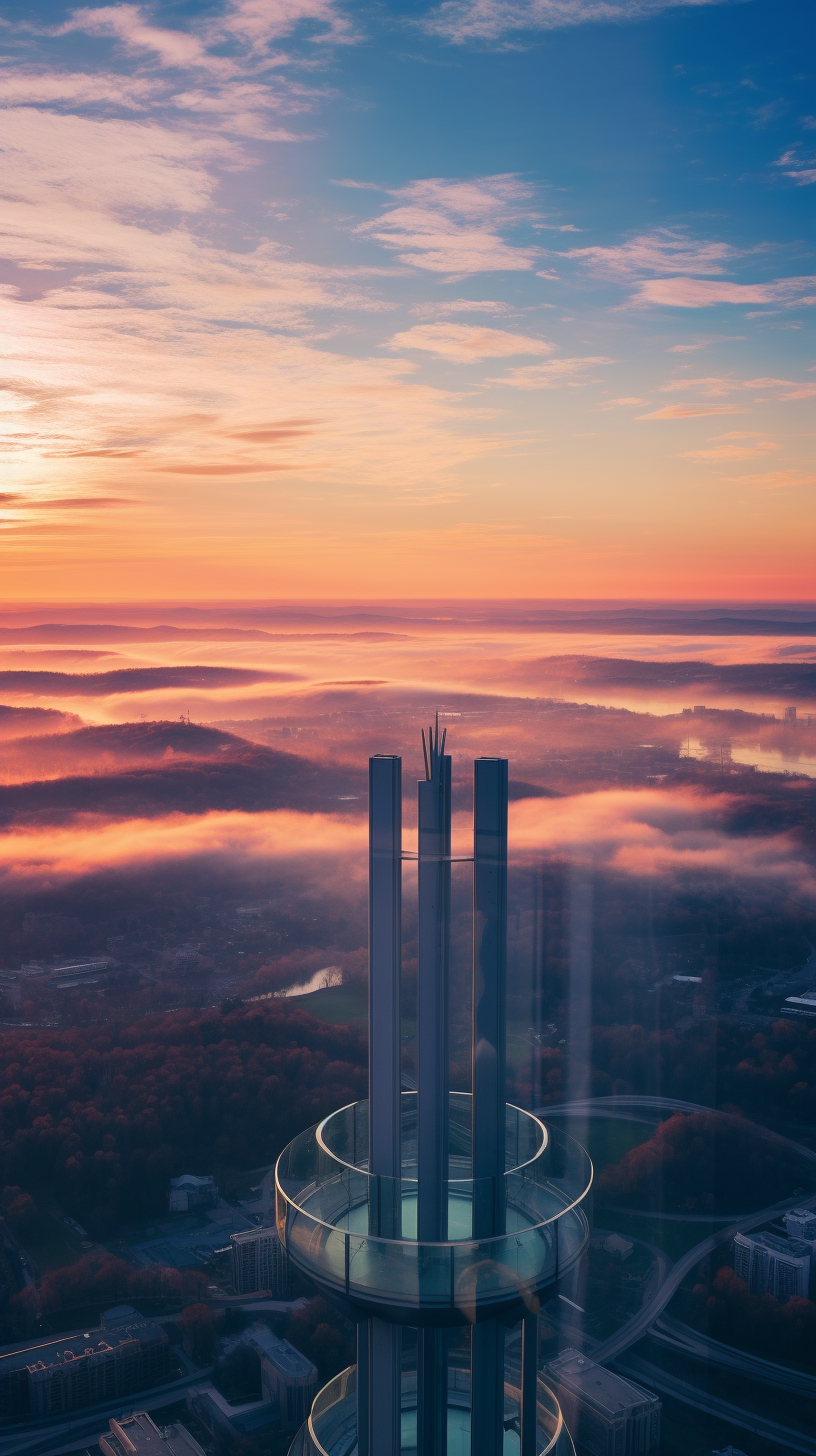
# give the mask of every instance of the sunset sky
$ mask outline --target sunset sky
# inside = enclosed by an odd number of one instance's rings
[[[801,599],[812,595],[814,353],[809,329],[816,292],[810,237],[816,158],[810,5],[789,0],[663,5],[660,0],[471,0],[344,5],[330,0],[251,0],[203,5],[10,5],[4,13],[1,99],[5,471],[2,497],[5,601],[427,596]]]

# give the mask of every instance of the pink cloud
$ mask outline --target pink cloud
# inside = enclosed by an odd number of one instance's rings
[[[816,485],[816,474],[791,469],[772,472],[722,477],[725,479],[743,485],[749,485],[764,490],[776,490]]]
[[[812,289],[816,283],[816,277],[800,277],[777,280],[766,284],[741,284],[724,281],[677,276],[677,277],[641,280],[633,302],[673,307],[699,308],[722,304],[782,303],[790,306],[816,303],[816,295],[805,296],[807,289]]]
[[[485,358],[511,357],[515,355],[551,353],[555,346],[547,341],[488,327],[446,322],[416,325],[408,330],[396,334],[389,342],[389,347],[396,349],[416,349],[431,353],[451,361],[463,363]]]
[[[8,830],[0,840],[0,881],[14,882],[67,880],[105,868],[149,866],[159,860],[178,860],[193,856],[225,856],[247,862],[269,859],[321,855],[343,856],[351,876],[359,862],[358,873],[362,874],[367,828],[362,821],[322,814],[308,815],[288,810],[256,814],[238,812],[210,813],[194,819],[180,814],[157,820],[100,821],[92,818],[66,829],[54,828],[46,832]]]
[[[773,882],[788,886],[793,893],[812,895],[816,889],[813,867],[794,834],[735,835],[728,832],[727,819],[736,801],[728,795],[711,796],[692,790],[619,790],[568,796],[558,800],[519,800],[510,805],[510,841],[513,860],[553,854],[582,860],[605,869],[636,876],[669,876],[688,873],[742,878],[759,884]],[[101,821],[91,817],[65,828],[11,830],[0,841],[0,879],[8,885],[64,882],[102,869],[149,866],[165,861],[220,857],[248,863],[320,856],[342,863],[345,878],[365,883],[367,827],[363,818],[279,811],[250,814],[236,811],[199,816],[172,815],[162,820]]]
[[[661,392],[682,392],[693,389],[707,396],[721,396],[741,390],[779,392],[779,400],[789,401],[816,397],[816,384],[809,382],[800,382],[778,379],[771,377],[759,377],[747,380],[741,380],[725,377],[712,376],[694,379],[681,379],[669,381],[661,386]]]
[[[93,35],[116,37],[127,49],[138,52],[148,52],[158,57],[160,64],[166,67],[187,69],[195,67],[224,74],[233,73],[235,64],[225,58],[208,55],[200,39],[191,32],[159,28],[148,23],[141,8],[133,3],[76,9],[56,34],[65,34],[76,30]]]
[[[718,437],[720,442],[708,448],[685,452],[679,457],[700,461],[740,460],[754,458],[772,453],[781,448],[776,442],[758,437],[749,432],[730,432]]]
[[[108,72],[88,73],[59,72],[25,68],[18,68],[15,72],[0,75],[0,104],[13,106],[22,104],[29,105],[71,104],[80,106],[104,103],[120,106],[126,109],[143,109],[150,101],[166,96],[166,86],[159,81]]]
[[[645,273],[674,274],[685,270],[706,274],[721,274],[724,270],[724,263],[737,255],[735,249],[725,243],[692,239],[680,229],[658,229],[650,233],[639,235],[622,244],[608,247],[599,246],[570,250],[561,256],[580,262],[596,273],[617,278],[630,278]]]
[[[670,8],[683,5],[717,3],[717,0],[445,0],[423,20],[424,28],[459,45],[474,41],[497,41],[507,34],[522,31],[552,30],[597,22],[635,22]]]
[[[673,405],[669,405],[648,413],[637,416],[638,420],[668,420],[690,418],[701,416],[744,413],[739,407],[728,405],[712,405],[684,403]]]
[[[816,893],[816,874],[801,845],[792,834],[731,835],[721,822],[734,801],[727,796],[711,797],[693,791],[611,790],[554,800],[521,800],[510,806],[510,834],[513,854],[525,855],[547,852],[572,855],[603,867],[639,876],[673,875],[686,872],[731,876],[758,882],[775,881],[809,897]]]
[[[544,363],[522,366],[512,369],[507,376],[492,379],[487,382],[506,385],[520,389],[551,389],[563,386],[578,387],[597,381],[582,376],[589,370],[615,361],[605,356],[589,356],[585,357],[556,359]]]
[[[391,194],[398,201],[381,216],[358,225],[354,233],[374,240],[397,253],[402,263],[430,271],[460,276],[486,271],[525,271],[533,268],[540,249],[507,244],[499,232],[529,214],[521,205],[529,196],[529,189],[513,175],[498,175],[467,181],[433,178],[418,180]]]
[[[459,299],[432,301],[414,305],[410,311],[419,318],[437,319],[451,314],[464,313],[482,313],[494,316],[510,315],[515,311],[508,303],[492,300]]]

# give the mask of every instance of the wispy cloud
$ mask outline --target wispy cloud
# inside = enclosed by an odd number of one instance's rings
[[[638,235],[622,244],[571,249],[561,256],[582,263],[594,273],[613,278],[628,279],[637,278],[646,273],[675,274],[684,271],[708,275],[722,273],[726,263],[738,255],[736,250],[725,242],[696,240],[680,229],[657,229],[650,233]]]
[[[333,0],[235,0],[220,13],[212,13],[196,26],[185,29],[162,27],[152,24],[143,7],[129,3],[77,9],[57,31],[57,35],[80,31],[86,34],[113,37],[129,52],[150,54],[163,68],[206,71],[223,77],[231,75],[241,68],[240,58],[214,53],[228,41],[237,42],[254,54],[265,53],[270,44],[291,36],[296,29],[306,27],[306,38],[313,41],[348,41],[354,33],[350,18]]]
[[[477,301],[461,298],[450,300],[431,301],[415,304],[410,311],[419,318],[436,319],[452,314],[473,313],[502,316],[517,312],[509,304],[494,300]]]
[[[180,814],[157,820],[134,819],[121,822],[98,822],[89,827],[53,828],[46,834],[28,830],[7,833],[0,843],[0,883],[40,881],[47,860],[49,874],[63,881],[107,867],[147,864],[189,856],[204,857],[227,855],[244,862],[281,856],[342,855],[350,876],[362,873],[366,826],[347,817],[282,811],[254,814],[240,812],[208,813],[196,818]]]
[[[509,374],[489,381],[496,384],[508,385],[514,388],[526,390],[535,389],[551,389],[564,386],[577,387],[598,381],[587,372],[615,361],[605,356],[588,356],[574,358],[560,358],[537,364],[522,366],[510,370]]]
[[[0,75],[0,106],[64,105],[85,106],[102,104],[120,107],[126,110],[143,110],[150,102],[166,97],[168,89],[166,83],[156,79],[113,72],[63,72],[36,67],[19,67],[13,72]]]
[[[693,308],[708,307],[720,304],[751,304],[780,303],[784,306],[798,306],[816,303],[816,294],[808,292],[816,287],[816,275],[779,279],[763,284],[743,284],[728,281],[677,276],[668,278],[649,279],[641,281],[632,302],[662,306]]]
[[[689,418],[701,416],[743,413],[741,407],[730,405],[708,405],[701,403],[679,403],[672,405],[668,405],[651,412],[637,416],[638,420],[671,420]]]
[[[595,793],[571,795],[558,800],[522,799],[510,805],[510,830],[514,853],[519,856],[564,855],[636,877],[689,875],[734,877],[756,885],[777,883],[797,894],[813,895],[816,885],[811,859],[794,833],[730,833],[729,820],[738,801],[728,795],[711,795],[687,790],[615,789]],[[8,887],[63,883],[101,870],[223,858],[245,865],[320,857],[321,873],[342,862],[345,883],[364,885],[366,869],[366,826],[362,818],[281,810],[254,814],[237,811],[103,822],[11,831],[0,843],[0,881]]]
[[[684,392],[692,390],[709,397],[719,397],[739,391],[768,392],[774,393],[781,401],[790,401],[816,397],[816,383],[785,380],[768,377],[759,377],[747,380],[742,380],[720,376],[710,376],[694,379],[681,379],[669,381],[660,386],[662,392]]]
[[[715,438],[719,441],[707,448],[683,452],[680,458],[702,461],[718,461],[750,459],[773,453],[782,447],[772,440],[761,438],[749,432],[730,432]]]
[[[507,35],[564,28],[595,22],[632,22],[644,19],[666,9],[688,4],[717,3],[717,0],[447,0],[425,16],[423,23],[426,29],[457,44],[476,41],[497,42]]]
[[[371,239],[396,252],[402,263],[432,272],[461,277],[485,271],[525,271],[533,268],[540,252],[538,248],[507,243],[500,232],[528,218],[530,189],[513,174],[480,177],[471,181],[431,178],[416,181],[389,194],[395,201],[379,218],[365,221],[354,228],[357,235]]]
[[[782,154],[775,164],[778,168],[784,168],[784,175],[790,177],[799,186],[813,185],[816,181],[816,158],[801,159],[796,148],[791,148]],[[802,120],[811,121],[811,117]]]
[[[417,349],[454,362],[464,363],[487,358],[496,358],[530,354],[550,354],[555,346],[547,341],[488,327],[447,322],[418,325],[397,334],[388,342],[393,349]]]
[[[185,70],[195,67],[224,75],[233,73],[236,65],[229,59],[208,54],[205,44],[199,36],[190,31],[162,28],[149,23],[141,7],[131,4],[121,4],[96,7],[85,7],[75,10],[68,19],[55,33],[59,35],[79,31],[89,35],[115,37],[127,51],[151,54],[161,66]]]
[[[790,469],[764,473],[748,474],[736,476],[724,476],[723,479],[743,485],[749,485],[764,490],[774,490],[794,488],[804,486],[813,487],[816,483],[816,473]]]
[[[511,839],[517,852],[564,852],[629,874],[650,876],[688,873],[735,876],[757,882],[786,882],[786,875],[799,892],[813,895],[816,881],[809,856],[794,835],[732,835],[724,822],[731,801],[725,794],[718,799],[685,791],[611,790],[550,801],[522,800],[510,807]],[[718,823],[717,806],[722,813]]]
[[[729,304],[774,303],[792,307],[816,302],[816,275],[777,279],[764,283],[740,283],[721,277],[739,255],[738,250],[725,242],[695,239],[680,229],[658,229],[616,245],[571,249],[559,256],[585,267],[593,275],[637,285],[629,301],[634,304],[692,308]],[[700,345],[675,345],[672,350],[677,353]]]

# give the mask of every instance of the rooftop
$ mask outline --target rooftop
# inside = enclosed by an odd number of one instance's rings
[[[269,1225],[267,1226],[261,1226],[237,1232],[230,1235],[231,1242],[238,1244],[256,1240],[262,1237],[278,1239],[276,1225]]]
[[[205,1456],[198,1443],[183,1425],[176,1424],[160,1429],[146,1412],[141,1412],[109,1422],[110,1430],[101,1437],[99,1443],[104,1456]]]
[[[103,1312],[100,1319],[101,1326],[107,1329],[124,1324],[129,1324],[141,1321],[142,1317],[134,1307],[126,1304],[122,1304],[111,1308]]]
[[[599,1365],[575,1349],[567,1349],[547,1366],[547,1373],[553,1381],[564,1386],[585,1401],[593,1405],[610,1419],[656,1401],[655,1396]]]
[[[756,1234],[736,1235],[735,1240],[739,1239],[767,1248],[775,1254],[792,1260],[812,1256],[814,1252],[811,1242],[793,1237],[784,1238],[767,1232],[761,1232]]]
[[[113,1349],[133,1338],[143,1341],[168,1339],[163,1329],[154,1322],[137,1315],[135,1319],[114,1329],[108,1327],[58,1335],[46,1340],[28,1341],[5,1347],[0,1355],[0,1374],[38,1364],[51,1365],[62,1363],[66,1355],[71,1360],[83,1357],[89,1350],[95,1354],[101,1349]]]

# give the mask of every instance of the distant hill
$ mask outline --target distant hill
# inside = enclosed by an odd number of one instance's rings
[[[367,782],[364,772],[316,763],[298,756],[202,729],[201,734],[210,751],[195,760],[185,756],[177,763],[162,760],[154,766],[134,767],[117,771],[68,776],[0,786],[0,826],[21,823],[55,824],[79,814],[93,813],[116,818],[153,817],[173,812],[195,815],[212,810],[258,811],[285,808],[311,812],[356,812],[364,807]],[[212,752],[218,746],[225,751]]]
[[[180,720],[84,726],[60,733],[58,737],[51,733],[21,737],[8,744],[4,756],[6,768],[30,779],[86,769],[91,773],[116,763],[134,765],[172,758],[207,758],[229,750],[247,746],[246,741],[234,734]],[[54,717],[72,716],[53,712]],[[22,709],[22,713],[40,711]]]
[[[560,655],[537,659],[534,664],[544,682],[552,680],[589,687],[594,686],[647,689],[688,687],[705,688],[727,693],[767,693],[780,696],[791,695],[809,699],[816,698],[816,663],[764,663],[714,664],[702,661],[657,661],[581,655]]]
[[[261,682],[296,681],[299,675],[287,672],[196,665],[192,666],[164,666],[118,669],[101,673],[64,673],[56,671],[14,670],[0,671],[0,691],[45,696],[105,696],[122,693],[151,691],[173,688],[214,688],[249,685]]]
[[[75,714],[53,709],[0,705],[0,739],[16,738],[21,734],[39,730],[51,734],[61,733],[81,723],[81,719]]]

